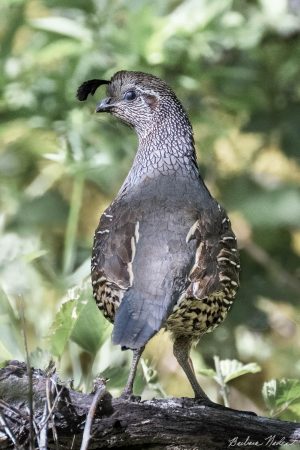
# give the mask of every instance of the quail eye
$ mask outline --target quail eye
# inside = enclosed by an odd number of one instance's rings
[[[124,95],[124,99],[130,101],[135,99],[136,98],[136,94],[134,90],[131,90],[127,91]]]

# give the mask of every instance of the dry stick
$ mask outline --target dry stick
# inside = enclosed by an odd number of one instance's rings
[[[22,413],[16,408],[10,405],[5,401],[1,399],[0,400],[0,408],[1,406],[4,410],[6,409],[10,411],[10,412],[15,414],[19,416],[26,421],[28,420],[28,416]]]
[[[51,380],[47,380],[46,387],[46,401],[43,414],[39,427],[38,433],[40,437],[39,440],[39,449],[42,450],[47,450],[47,442],[48,422],[50,418],[52,418],[53,411],[60,397],[63,388],[59,391],[51,407],[51,404],[49,392],[49,381],[53,381],[51,378]],[[48,412],[49,408],[51,410]]]
[[[76,435],[73,435],[72,443],[71,446],[70,450],[73,450],[74,442],[75,444]]]
[[[15,437],[8,424],[5,418],[0,411],[0,424],[2,425],[7,436],[10,438],[14,445],[16,450],[19,450],[20,448],[19,444],[16,437]]]
[[[47,401],[49,412],[49,416],[51,420],[52,428],[53,439],[55,444],[56,449],[58,449],[58,438],[57,431],[55,425],[55,421],[53,418],[53,411],[56,403],[57,403],[63,389],[62,387],[58,394],[56,387],[56,382],[51,377],[50,380],[47,380],[46,387],[46,393]],[[56,394],[57,394],[52,405],[51,404],[51,396],[53,392],[56,390]],[[49,390],[49,387],[49,381],[51,381],[51,386]]]
[[[81,445],[80,450],[87,450],[91,436],[91,431],[93,419],[96,411],[97,406],[99,402],[103,397],[106,392],[106,387],[102,379],[102,383],[99,388],[95,392],[93,400],[89,409],[84,429],[82,442]]]
[[[53,404],[49,403],[49,401],[48,397],[46,397],[48,404],[48,410],[49,408],[49,404],[51,408],[45,420],[45,421],[40,424],[40,430],[42,429],[52,416],[53,414],[53,412],[60,398],[62,392],[64,388],[62,387],[60,391],[58,391],[57,396],[54,400]]]
[[[26,324],[24,310],[24,304],[23,299],[24,298],[20,297],[19,305],[22,328],[23,333],[24,345],[26,357],[26,362],[28,379],[29,387],[28,393],[29,413],[30,418],[29,429],[29,440],[30,450],[34,450],[34,431],[33,429],[34,425],[33,402],[33,388],[32,371],[30,365],[30,360],[29,356],[27,340],[26,331]]]
[[[34,419],[33,421],[33,425],[35,432],[38,448],[40,448],[40,441],[39,430],[38,426],[35,421]],[[34,449],[35,448],[31,449],[34,450]]]
[[[48,409],[47,400],[45,403],[43,414],[41,421],[44,421],[44,424],[39,430],[40,435],[39,450],[47,450],[47,442],[48,424],[46,419],[48,411]]]

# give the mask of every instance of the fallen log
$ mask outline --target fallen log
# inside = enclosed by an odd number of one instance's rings
[[[150,401],[124,401],[114,398],[106,391],[104,383],[98,380],[98,395],[100,385],[101,393],[93,407],[93,412],[91,416],[91,406],[96,393],[84,394],[59,381],[54,371],[46,372],[32,368],[30,378],[25,364],[17,361],[12,361],[0,370],[0,449],[25,449],[36,448],[40,450],[57,449],[79,450],[84,448],[93,449],[142,449],[195,450],[199,449],[212,450],[232,448],[255,449],[279,449],[282,444],[300,443],[300,424],[256,416],[245,412],[200,405],[194,399],[180,398],[154,399]],[[33,430],[34,435],[30,443],[30,416],[29,381],[32,377]],[[86,420],[89,412],[90,430],[85,430],[85,435],[90,431],[88,447],[83,444],[83,437]]]

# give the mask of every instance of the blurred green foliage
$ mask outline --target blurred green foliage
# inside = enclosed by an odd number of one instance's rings
[[[193,124],[201,171],[211,191],[228,210],[241,248],[242,269],[241,288],[235,305],[226,322],[213,333],[204,337],[193,354],[197,371],[214,368],[213,355],[260,364],[261,372],[240,377],[231,382],[231,405],[244,408],[250,400],[262,408],[261,389],[263,382],[272,378],[300,378],[300,266],[300,171],[299,166],[300,144],[300,0],[294,0],[168,0],[164,1],[128,0],[1,0],[0,39],[1,46],[0,99],[0,280],[3,291],[0,301],[0,360],[19,358],[24,354],[19,309],[24,308],[29,345],[35,364],[44,364],[50,351],[56,357],[60,376],[74,378],[77,385],[88,387],[91,377],[100,371],[110,378],[109,387],[117,393],[124,382],[130,356],[110,344],[110,326],[97,311],[92,301],[88,278],[93,233],[100,214],[120,187],[134,157],[136,136],[112,118],[93,116],[96,98],[80,105],[75,98],[76,89],[85,79],[110,77],[119,69],[147,71],[162,77],[173,87],[187,110]],[[145,395],[191,395],[190,387],[173,358],[168,337],[163,333],[150,343],[138,373],[137,390]],[[212,398],[216,398],[215,382],[203,377],[204,388]]]
[[[295,420],[299,419],[300,415],[300,380],[290,379],[284,379],[280,380],[271,380],[263,385],[263,395],[267,405],[269,407],[272,417],[280,415],[285,418],[283,419],[290,420]]]

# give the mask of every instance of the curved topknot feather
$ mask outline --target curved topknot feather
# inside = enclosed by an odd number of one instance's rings
[[[91,80],[86,81],[81,85],[80,85],[77,91],[76,98],[77,96],[78,100],[82,101],[86,100],[89,94],[94,95],[94,94],[99,86],[110,83],[111,82],[107,80],[93,79]]]

